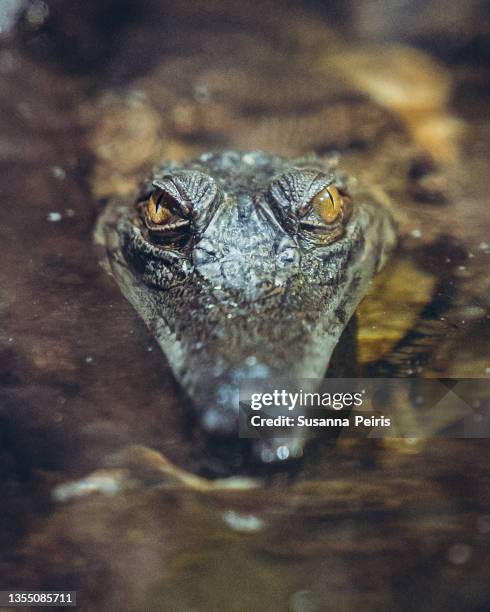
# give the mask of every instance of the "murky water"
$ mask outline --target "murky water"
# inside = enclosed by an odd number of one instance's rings
[[[203,443],[187,431],[184,397],[151,335],[98,263],[92,240],[94,220],[101,205],[92,194],[94,155],[86,123],[80,120],[80,107],[112,82],[149,69],[146,65],[128,63],[115,33],[73,28],[65,63],[46,60],[64,39],[48,29],[44,39],[5,37],[0,52],[0,185],[2,205],[0,223],[0,422],[1,430],[0,471],[3,506],[0,534],[2,588],[78,590],[81,610],[296,610],[481,610],[488,604],[488,541],[490,530],[487,440],[431,440],[429,444],[394,441],[384,444],[343,442],[313,457],[292,473],[275,473],[254,490],[198,491],[170,478],[136,470],[123,473],[124,491],[114,496],[95,495],[56,505],[50,496],[54,486],[111,465],[112,454],[137,443],[157,450],[186,471],[200,473],[213,461]],[[430,213],[446,230],[448,239],[428,249],[418,248],[416,231],[376,286],[360,312],[360,359],[369,375],[411,375],[484,378],[490,376],[488,318],[488,216],[490,124],[484,93],[489,76],[479,68],[455,64],[452,71],[459,84],[454,107],[468,123],[457,178],[461,196],[457,204]],[[145,28],[156,30],[143,20],[125,26],[125,40],[144,40]],[[93,50],[89,71],[73,73],[83,55],[73,39]],[[390,317],[381,315],[389,305]]]

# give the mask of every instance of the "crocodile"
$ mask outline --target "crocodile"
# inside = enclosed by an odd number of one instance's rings
[[[104,265],[151,330],[192,402],[191,421],[212,441],[238,439],[238,387],[245,378],[272,378],[285,373],[294,378],[323,378],[333,354],[368,288],[395,246],[397,233],[407,234],[415,215],[428,240],[434,236],[432,209],[421,213],[420,202],[446,198],[435,160],[452,155],[449,139],[420,128],[420,100],[432,100],[421,115],[453,125],[444,114],[449,89],[443,70],[422,53],[406,48],[393,50],[391,58],[379,50],[358,52],[344,48],[325,25],[309,19],[292,27],[290,20],[285,40],[275,39],[273,44],[288,50],[283,57],[276,49],[260,56],[259,50],[269,44],[263,39],[252,48],[237,32],[213,34],[208,25],[191,33],[185,53],[171,29],[166,32],[166,57],[127,91],[104,94],[95,117],[89,108],[95,159],[94,193],[107,201],[96,228],[96,239],[103,252]],[[262,440],[253,445],[251,456],[266,461],[287,449],[286,456],[301,456],[306,441],[300,433],[288,439]],[[419,68],[391,83],[393,63],[402,66],[404,58]],[[346,375],[357,375],[354,362]]]
[[[322,378],[342,333],[376,272],[381,268],[395,242],[394,225],[387,209],[368,196],[354,198],[346,178],[315,157],[293,160],[262,152],[230,152],[206,153],[186,164],[163,163],[144,185],[136,202],[114,202],[105,212],[100,222],[111,270],[121,289],[154,333],[178,378],[194,403],[198,425],[212,437],[234,437],[238,430],[238,386],[246,379],[274,378],[286,373],[293,379]],[[255,444],[254,453],[261,457],[275,457],[279,447],[290,456],[300,456],[304,439],[296,436],[286,442],[281,438]]]

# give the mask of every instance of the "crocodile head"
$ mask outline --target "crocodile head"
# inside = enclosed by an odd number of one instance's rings
[[[197,160],[184,164],[163,164],[143,186],[137,201],[112,203],[101,218],[99,230],[115,280],[154,333],[175,374],[193,402],[195,421],[211,438],[238,439],[238,386],[244,380],[288,375],[295,379],[323,377],[341,334],[395,239],[389,213],[366,195],[357,198],[348,181],[316,157],[290,161],[263,152],[241,153],[231,151],[203,155]],[[281,457],[300,454],[304,441],[301,436],[285,441],[258,441],[253,452],[266,461],[274,457],[280,443]],[[284,444],[291,446],[284,454]]]

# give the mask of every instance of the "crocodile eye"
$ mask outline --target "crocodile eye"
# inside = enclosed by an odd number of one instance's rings
[[[142,201],[138,205],[138,209],[146,227],[152,237],[158,240],[171,241],[180,240],[187,231],[189,227],[189,220],[184,218],[181,210],[177,203],[171,196],[161,189],[157,188],[152,193],[147,200]]]
[[[269,189],[268,196],[275,214],[286,228],[295,233],[299,232],[309,240],[320,241],[323,245],[328,241],[332,241],[342,235],[345,222],[349,219],[352,208],[352,202],[349,196],[341,187],[334,184],[335,176],[331,174],[326,174],[315,169],[295,169],[281,175],[273,180]]]
[[[344,202],[342,196],[338,190],[334,185],[330,185],[319,192],[310,200],[317,215],[326,223],[332,223],[337,220],[342,212]]]
[[[146,212],[151,223],[158,225],[163,225],[169,222],[172,216],[171,211],[165,205],[164,197],[160,193],[160,196],[156,191],[152,193],[146,207]]]

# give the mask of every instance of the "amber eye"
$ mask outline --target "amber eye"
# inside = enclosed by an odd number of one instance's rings
[[[163,225],[169,222],[172,216],[171,211],[166,207],[161,195],[156,192],[154,192],[151,196],[147,204],[146,209],[147,214],[149,219],[153,224],[158,225]]]
[[[155,190],[150,196],[148,200],[142,201],[137,204],[137,208],[141,218],[152,239],[170,241],[173,243],[181,238],[185,238],[187,234],[185,230],[189,227],[190,223],[189,219],[183,218],[182,212],[179,208],[178,203],[162,190]]]
[[[324,188],[313,197],[311,201],[316,212],[321,219],[327,223],[332,223],[337,220],[342,211],[343,205],[343,197],[334,185],[329,186]]]

